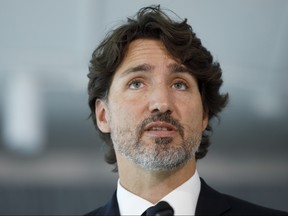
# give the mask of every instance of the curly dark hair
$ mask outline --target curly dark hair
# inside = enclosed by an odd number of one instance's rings
[[[222,77],[222,71],[218,62],[214,62],[211,53],[202,45],[201,41],[196,35],[189,24],[187,24],[187,19],[177,21],[170,18],[159,6],[147,7],[140,9],[134,17],[130,18],[123,24],[117,28],[111,31],[95,50],[92,55],[90,63],[88,76],[89,80],[88,88],[89,100],[89,104],[91,111],[91,116],[101,139],[105,141],[108,147],[105,157],[106,162],[117,166],[117,162],[110,133],[102,133],[97,126],[95,114],[95,103],[96,99],[105,99],[108,94],[111,83],[116,70],[122,61],[127,50],[129,44],[136,39],[156,39],[161,41],[171,55],[177,59],[190,70],[191,73],[197,80],[203,104],[204,112],[208,113],[209,121],[208,125],[202,135],[202,139],[199,149],[195,154],[196,159],[202,158],[206,155],[210,143],[209,139],[212,131],[211,122],[212,117],[218,117],[218,113],[225,107],[228,101],[228,94],[221,94],[219,90],[223,82]]]

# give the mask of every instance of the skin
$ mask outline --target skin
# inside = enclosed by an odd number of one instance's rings
[[[129,191],[155,204],[163,197],[193,176],[196,168],[196,161],[194,156],[186,162],[172,169],[151,169],[140,166],[132,161],[120,150],[122,145],[132,146],[136,136],[137,130],[143,121],[150,116],[156,113],[168,113],[181,124],[183,130],[182,132],[169,123],[162,121],[151,122],[146,125],[139,135],[141,140],[141,147],[147,151],[153,153],[159,146],[155,141],[158,138],[169,138],[170,142],[164,145],[160,145],[157,155],[161,159],[167,156],[164,149],[169,149],[178,148],[192,133],[199,138],[207,126],[208,120],[207,114],[204,113],[201,98],[196,79],[176,59],[171,56],[161,42],[157,40],[147,39],[138,39],[130,43],[126,54],[122,62],[116,71],[110,88],[107,101],[98,99],[95,103],[97,123],[100,130],[105,133],[110,133],[114,144],[119,172],[120,184]]]

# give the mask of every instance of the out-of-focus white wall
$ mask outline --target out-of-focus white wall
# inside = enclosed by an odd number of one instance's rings
[[[136,13],[142,7],[152,4],[161,4],[161,7],[170,9],[183,18],[187,18],[189,23],[205,45],[222,65],[224,80],[223,92],[229,91],[231,102],[223,113],[220,125],[216,124],[211,147],[207,157],[199,162],[199,173],[211,184],[223,191],[268,206],[288,210],[286,204],[288,188],[287,152],[288,88],[286,83],[288,79],[288,42],[288,2],[284,0],[231,1],[227,0],[213,1],[170,0],[156,1],[111,0],[101,1],[85,0],[81,1],[73,0],[50,1],[38,0],[0,0],[0,192],[0,214],[82,214],[108,199],[117,181],[117,174],[110,173],[112,168],[104,163],[103,158],[104,145],[98,138],[89,117],[86,91],[88,66],[91,54],[97,45],[109,30]]]

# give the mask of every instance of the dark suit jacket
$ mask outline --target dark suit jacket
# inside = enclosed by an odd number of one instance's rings
[[[210,215],[225,216],[235,216],[233,215],[246,216],[250,215],[259,216],[265,216],[284,215],[288,216],[288,213],[259,206],[237,198],[227,195],[222,194],[216,191],[207,185],[203,179],[201,179],[201,188],[196,208],[196,212],[195,215],[202,216],[200,215],[206,216]],[[87,216],[100,215],[102,216],[107,215],[120,215],[119,210],[116,194],[115,191],[111,200],[105,205],[85,215]]]

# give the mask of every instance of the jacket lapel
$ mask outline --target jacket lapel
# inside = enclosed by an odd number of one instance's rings
[[[211,215],[222,215],[222,214],[230,209],[229,205],[223,196],[218,192],[213,189],[207,185],[205,181],[201,178],[201,188],[196,208],[196,212],[195,215],[197,216],[206,215],[204,216]]]

